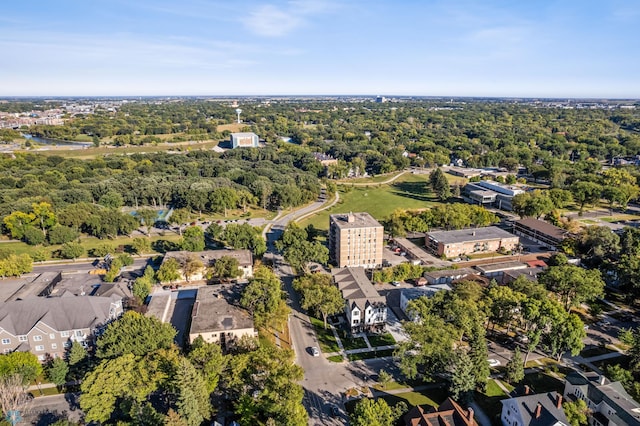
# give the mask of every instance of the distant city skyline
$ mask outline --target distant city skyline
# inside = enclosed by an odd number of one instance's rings
[[[234,2],[186,0],[179,3],[167,0],[115,0],[96,2],[34,0],[5,4],[0,18],[0,47],[4,56],[0,70],[0,96],[130,96],[357,95],[583,98],[640,98],[640,46],[640,3],[621,0],[584,1],[570,0],[523,2],[492,0],[357,0],[353,1],[311,0],[268,1],[240,0]]]

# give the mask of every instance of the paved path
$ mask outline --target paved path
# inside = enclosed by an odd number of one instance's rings
[[[393,182],[403,175],[409,172],[408,170],[404,170],[396,175],[384,181],[378,182],[359,182],[339,181],[335,182],[339,185],[341,184],[345,185],[358,186],[362,186],[366,187],[368,186],[383,185],[388,184]]]

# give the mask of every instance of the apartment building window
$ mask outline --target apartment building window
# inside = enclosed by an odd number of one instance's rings
[[[69,331],[62,331],[61,334],[62,337],[69,337],[70,334]]]
[[[33,337],[33,340],[36,341],[42,341],[42,337],[41,335],[37,335]]]
[[[38,360],[40,361],[44,361],[45,359],[45,355],[38,355]]]
[[[12,352],[12,349],[4,349],[4,353],[7,354]]]
[[[53,343],[52,345],[51,343],[51,349],[57,349],[57,344]]]
[[[37,345],[36,347],[35,345],[35,350],[38,351],[44,351],[44,346],[42,345]]]
[[[65,341],[63,344],[64,348],[68,348],[72,346],[72,343],[69,341]]]
[[[55,339],[55,335],[54,333],[50,333],[49,336],[50,339]]]
[[[83,335],[83,334],[82,330],[76,330],[75,333],[76,337],[82,337]]]
[[[11,340],[7,338],[3,338],[2,340],[2,344],[5,345],[7,345],[11,343]]]
[[[18,338],[20,342],[24,342],[28,341],[28,337],[23,335],[24,336],[19,336]]]

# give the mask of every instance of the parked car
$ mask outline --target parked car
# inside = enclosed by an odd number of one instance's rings
[[[314,346],[315,347],[311,347],[310,351],[311,351],[312,356],[317,357],[319,357],[320,353],[318,348]]]
[[[393,280],[392,285],[396,287],[400,286],[401,283],[398,281],[394,281]]]
[[[500,361],[496,359],[489,359],[488,362],[491,368],[492,367],[497,367],[501,365]]]
[[[340,413],[340,412],[339,408],[335,405],[331,405],[330,410],[330,414],[331,412],[332,417],[339,417]]]

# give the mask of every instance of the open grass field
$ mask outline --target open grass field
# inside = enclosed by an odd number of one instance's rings
[[[399,402],[403,401],[410,407],[417,405],[427,405],[437,407],[445,400],[448,394],[446,390],[441,388],[437,388],[435,389],[430,389],[383,396],[381,397],[386,400],[389,405],[393,406]]]
[[[355,187],[340,191],[340,202],[331,208],[323,211],[300,222],[303,227],[312,224],[319,229],[328,230],[330,214],[350,212],[348,211],[359,212],[365,211],[370,213],[375,219],[380,220],[388,216],[397,208],[410,209],[422,209],[434,206],[438,203],[433,194],[427,189],[428,175],[422,175],[406,174],[391,184],[372,187]]]

